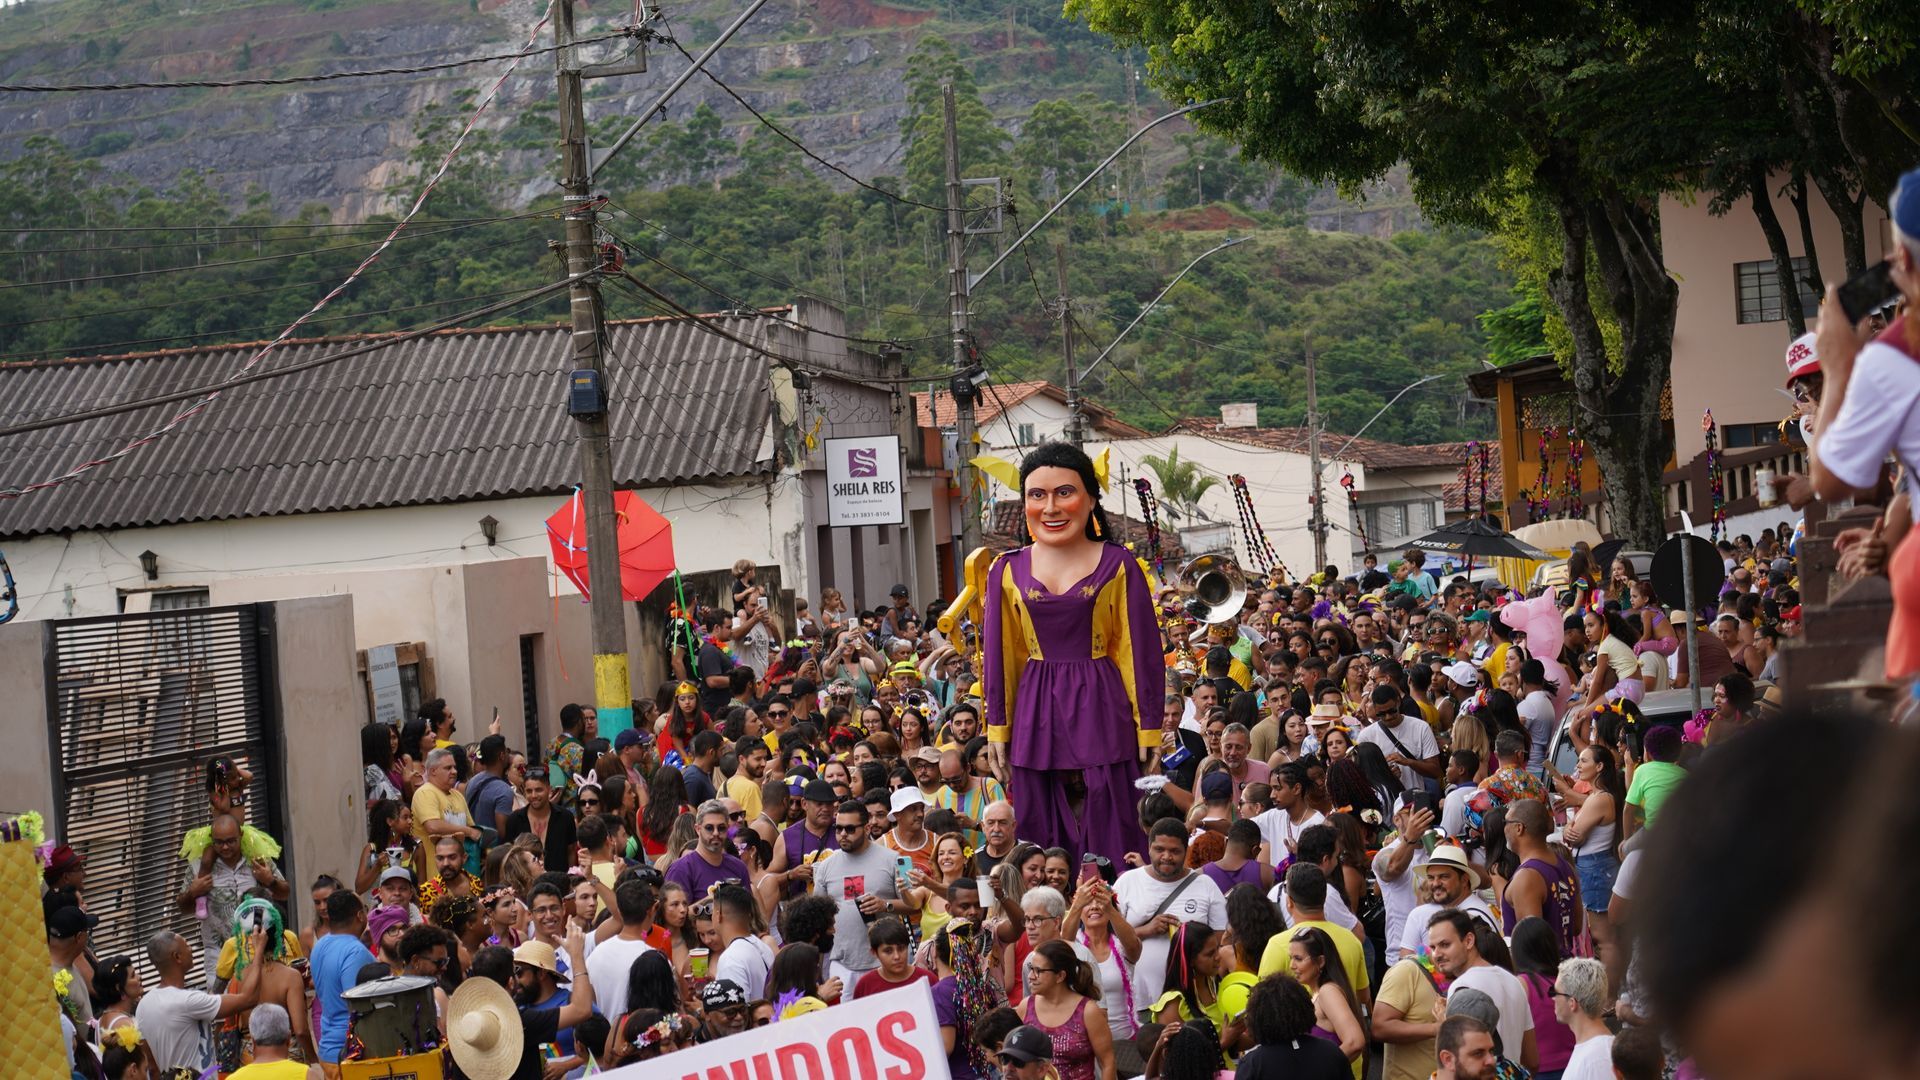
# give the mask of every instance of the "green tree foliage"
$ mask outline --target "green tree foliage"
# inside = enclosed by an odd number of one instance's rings
[[[971,70],[951,43],[934,35],[922,39],[909,61],[906,77],[908,90],[907,113],[904,123],[906,137],[905,174],[908,192],[921,201],[945,206],[944,123],[943,88],[950,83],[954,88],[956,103],[956,141],[961,161],[966,165],[962,176],[992,175],[995,167],[1003,164],[1010,140],[983,103]]]
[[[1192,520],[1199,499],[1220,482],[1218,477],[1202,473],[1198,465],[1190,461],[1181,461],[1177,444],[1164,455],[1142,455],[1141,465],[1152,472],[1157,480],[1164,513],[1169,514],[1168,527],[1176,525],[1171,516],[1173,509],[1177,507],[1181,520]]]

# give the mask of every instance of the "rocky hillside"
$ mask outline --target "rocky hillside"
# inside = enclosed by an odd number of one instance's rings
[[[452,113],[505,67],[499,62],[433,73],[265,87],[0,94],[0,160],[15,157],[27,137],[49,134],[114,174],[166,187],[184,170],[206,170],[216,186],[237,196],[251,188],[266,192],[280,213],[317,201],[348,220],[396,207],[392,186],[429,122]],[[967,55],[985,104],[1015,134],[1035,102],[1087,93],[1143,120],[1166,108],[1143,84],[1129,102],[1130,58],[1059,14],[1058,0],[773,0],[711,64],[720,77],[811,146],[862,177],[900,172],[907,58],[924,35],[939,34]],[[256,78],[423,65],[513,50],[540,17],[540,0],[31,0],[0,10],[0,82],[69,84]],[[545,54],[523,61],[483,125],[499,136],[521,203],[551,193],[553,98],[552,59]],[[648,74],[591,81],[587,113],[596,130],[618,129],[686,64],[670,46],[654,44]],[[1307,211],[1315,227],[1386,235],[1416,219],[1401,184],[1380,189],[1361,213],[1324,191]],[[742,7],[741,0],[687,0],[666,8],[672,31],[691,52],[705,46]],[[756,123],[708,81],[697,78],[673,101],[668,118],[683,119],[705,102],[743,142]],[[1183,126],[1176,120],[1143,142],[1144,172],[1155,182],[1192,161],[1193,150],[1175,145]],[[589,34],[630,21],[633,8],[613,3],[581,3],[581,33]]]

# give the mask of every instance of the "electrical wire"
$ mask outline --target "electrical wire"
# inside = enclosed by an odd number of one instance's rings
[[[318,248],[238,259],[101,275],[90,275],[69,278],[0,283],[0,290],[59,285],[76,285],[263,263],[372,247],[383,250],[399,237],[400,228],[396,227],[386,238],[333,245]],[[558,213],[558,211],[544,209],[539,211],[506,216],[479,223],[460,225],[407,234],[408,240],[438,237],[487,224],[499,223]],[[10,254],[4,250],[0,250],[0,256]]]
[[[902,205],[935,211],[945,215],[955,208],[919,201],[884,189],[861,179],[842,167],[826,159],[808,147],[756,109],[707,67],[701,67],[701,74],[748,112],[762,125],[801,152],[806,157],[866,190],[873,192]],[[691,64],[695,59],[673,36],[663,35],[662,39],[673,46]],[[958,208],[963,213],[970,212],[965,206]],[[991,209],[985,206],[972,209],[978,210]]]
[[[155,406],[201,397],[217,397],[221,391],[315,368],[396,345],[477,319],[481,319],[570,287],[578,278],[570,277],[515,296],[511,299],[459,314],[418,329],[400,332],[354,347],[280,367],[257,371],[242,371],[217,382],[100,407],[0,427],[0,439],[45,429],[133,412]],[[15,497],[28,489],[0,489],[0,498]]]
[[[70,322],[208,303],[213,297],[197,296],[184,299],[96,311],[84,311],[13,322],[0,323],[0,331],[51,323]],[[330,279],[318,279],[312,281],[284,284],[237,294],[231,292],[233,287],[252,283],[247,281],[225,282],[220,285],[223,299],[244,300],[328,284]],[[445,265],[445,255],[437,254],[428,257],[397,262],[386,262],[370,269],[363,277],[431,264]],[[521,239],[499,244],[485,246],[472,250],[479,252],[495,251],[525,242]],[[97,347],[99,346],[64,346],[68,349]]]
[[[607,203],[612,209],[678,243],[726,263],[742,271],[781,286],[797,296],[841,307],[931,321],[946,318],[946,316],[902,309],[859,304],[847,299],[836,299],[814,293],[788,280],[737,261],[671,232],[657,222],[634,213],[610,198]]]
[[[421,74],[507,60],[518,61],[527,57],[624,37],[633,37],[644,33],[639,28],[629,27],[616,31],[568,43],[512,53],[497,54],[421,66],[338,72],[313,75],[245,79],[79,84],[0,84],[0,92],[45,93],[204,88],[221,88],[289,85],[378,76]]]
[[[515,289],[443,299],[371,310],[352,312],[308,320],[307,325],[317,325],[352,320],[376,318],[380,316],[454,304],[469,303],[520,294],[522,290]],[[280,323],[269,324],[184,334],[167,335],[146,339],[109,343],[88,348],[101,349],[242,335],[278,329]],[[0,355],[0,362],[51,359],[50,354],[57,354],[62,358],[104,358],[114,354],[103,352],[78,352],[54,349]]]
[[[657,265],[694,286],[726,300],[737,308],[751,311],[794,328],[854,343],[905,348],[907,342],[933,340],[947,335],[933,334],[914,337],[879,339],[849,335],[803,325],[763,310],[758,306],[727,292],[668,262],[643,250],[633,250],[642,258]],[[608,230],[609,234],[632,250],[637,248],[632,242]]]
[[[240,365],[222,386],[244,378],[274,349],[293,336],[301,326],[354,284],[414,220],[447,172],[477,124],[499,94],[500,89],[530,51],[552,16],[554,0],[549,0],[518,55],[486,90],[406,214],[396,223],[378,247],[364,257],[347,277]],[[19,498],[32,491],[43,490],[67,483],[94,469],[129,455],[148,443],[172,431],[218,401],[222,389],[214,389],[164,423],[112,451],[81,462],[59,474],[0,490],[0,499]]]

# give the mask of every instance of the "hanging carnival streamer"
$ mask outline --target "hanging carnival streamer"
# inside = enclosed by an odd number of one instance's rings
[[[1145,523],[1150,558],[1156,578],[1164,579],[1164,557],[1159,520],[1159,504],[1149,481],[1143,477],[1133,481],[1140,505],[1143,519]]]
[[[1480,474],[1478,486],[1478,503],[1481,515],[1485,517],[1488,513],[1488,478],[1491,459],[1491,445],[1486,443],[1480,443],[1478,447]]]
[[[1478,442],[1470,440],[1467,444],[1467,453],[1460,470],[1460,483],[1464,511],[1467,517],[1472,517],[1474,505],[1473,470],[1477,450],[1479,446]]]
[[[1242,525],[1248,538],[1247,545],[1252,556],[1261,562],[1263,570],[1279,569],[1284,579],[1289,574],[1258,520],[1245,477],[1239,474],[1234,474],[1228,478],[1235,493],[1236,504],[1242,520]]]
[[[1540,468],[1536,489],[1538,493],[1538,511],[1535,516],[1535,520],[1545,520],[1550,517],[1552,509],[1552,470],[1553,466],[1552,443],[1557,437],[1557,429],[1550,426],[1541,432],[1539,449],[1540,453]]]
[[[1567,515],[1573,518],[1585,518],[1582,465],[1584,460],[1584,441],[1571,426],[1567,433],[1569,441],[1566,484],[1567,494]]]
[[[1712,412],[1708,408],[1703,415],[1702,426],[1707,462],[1707,471],[1711,502],[1710,529],[1710,539],[1717,544],[1726,526],[1725,494],[1723,473],[1718,453],[1717,428]]]
[[[1363,549],[1363,555],[1371,553],[1372,549],[1370,539],[1367,533],[1364,517],[1358,503],[1354,477],[1349,470],[1342,477],[1339,484],[1346,490],[1349,502],[1350,514]]]

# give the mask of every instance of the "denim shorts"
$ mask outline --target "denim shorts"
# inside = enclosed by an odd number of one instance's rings
[[[1589,911],[1604,913],[1608,910],[1612,889],[1619,867],[1619,861],[1610,850],[1575,857],[1574,863],[1581,889],[1583,907]]]

